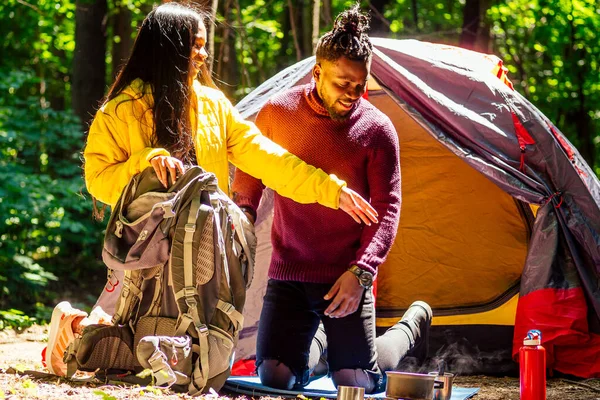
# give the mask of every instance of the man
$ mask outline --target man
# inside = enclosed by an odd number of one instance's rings
[[[380,217],[380,223],[361,226],[341,212],[293,202],[276,194],[272,234],[273,254],[269,271],[269,280],[259,324],[256,361],[262,384],[284,389],[305,385],[321,351],[327,348],[329,368],[336,385],[363,386],[369,394],[383,389],[383,371],[397,368],[403,357],[410,352],[423,358],[426,348],[426,334],[431,321],[431,308],[424,302],[415,302],[400,322],[375,340],[375,316],[371,285],[394,240],[397,231],[401,202],[398,136],[389,118],[363,99],[370,70],[372,46],[366,32],[369,19],[355,7],[337,16],[334,28],[318,41],[312,83],[294,88],[271,99],[258,114],[256,124],[265,135],[313,165],[329,171],[344,179],[372,204]],[[248,213],[255,216],[264,186],[256,179],[237,170],[233,185],[234,201]],[[318,328],[321,320],[327,337]]]

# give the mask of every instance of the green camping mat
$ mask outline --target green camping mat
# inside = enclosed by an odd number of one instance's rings
[[[337,390],[330,377],[322,377],[312,381],[301,391],[289,391],[276,389],[265,386],[260,383],[260,379],[256,376],[232,376],[226,382],[223,389],[233,393],[255,397],[266,396],[278,396],[290,398],[294,398],[300,395],[309,398],[337,398]],[[451,400],[464,400],[469,399],[475,395],[479,390],[479,388],[465,388],[453,386]],[[365,395],[366,398],[385,398],[385,392],[369,395]]]

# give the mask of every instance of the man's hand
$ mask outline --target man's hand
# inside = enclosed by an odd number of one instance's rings
[[[168,186],[168,177],[169,175],[173,184],[176,180],[177,172],[184,174],[184,167],[182,162],[178,159],[173,157],[167,156],[154,156],[150,161],[150,163],[154,169],[159,180],[163,185],[166,189]]]
[[[324,297],[325,300],[333,299],[331,303],[325,311],[325,315],[331,318],[342,318],[356,311],[360,302],[364,289],[359,283],[355,275],[351,271],[347,271],[341,275],[329,291]]]
[[[358,223],[364,222],[366,225],[370,226],[372,222],[376,223],[378,222],[376,210],[363,198],[357,193],[351,189],[343,186],[338,207],[347,213]]]

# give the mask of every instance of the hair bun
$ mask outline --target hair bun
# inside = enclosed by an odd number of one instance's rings
[[[333,30],[346,32],[358,37],[369,29],[369,17],[361,12],[358,3],[350,9],[339,14],[335,21]]]

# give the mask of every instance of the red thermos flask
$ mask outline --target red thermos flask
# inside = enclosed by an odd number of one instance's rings
[[[538,330],[530,330],[524,340],[523,345],[519,351],[520,375],[520,400],[546,400],[546,353],[544,348],[541,344],[541,332]]]

